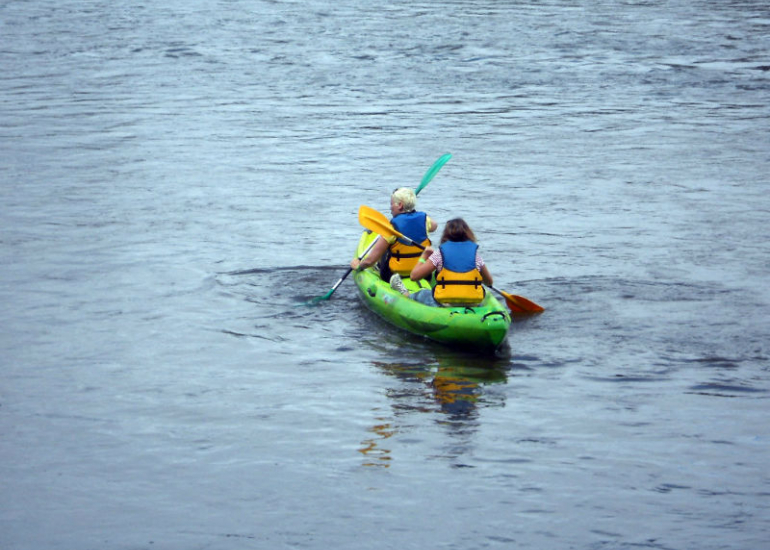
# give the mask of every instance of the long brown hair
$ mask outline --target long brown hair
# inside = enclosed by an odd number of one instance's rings
[[[446,224],[441,239],[442,244],[447,241],[460,242],[469,240],[475,242],[477,241],[475,235],[467,223],[461,218],[455,218],[446,222]]]

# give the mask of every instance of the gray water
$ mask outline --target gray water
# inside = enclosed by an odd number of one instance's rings
[[[760,0],[537,1],[203,1],[128,2],[39,0],[0,2],[0,305],[0,547],[4,550],[324,548],[427,549],[761,549],[770,539],[769,317],[770,107],[770,9]],[[472,224],[498,288],[527,297],[548,308],[541,316],[518,320],[497,357],[474,357],[395,331],[364,309],[348,279],[327,303],[305,307],[342,277],[361,231],[355,212],[362,203],[387,212],[390,189],[418,183],[429,166],[447,151],[454,155],[420,196],[420,206],[441,223],[459,214]]]

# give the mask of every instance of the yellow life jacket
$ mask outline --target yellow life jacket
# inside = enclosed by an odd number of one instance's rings
[[[483,299],[485,295],[481,273],[475,266],[476,251],[478,247],[473,241],[453,242],[449,241],[441,245],[440,249],[444,266],[436,276],[436,283],[433,294],[436,301],[443,304],[460,305],[478,305]]]
[[[409,275],[417,263],[422,253],[422,249],[411,245],[407,245],[397,240],[390,248],[389,268],[393,273],[397,273],[402,276]],[[431,242],[428,238],[420,244],[424,247],[430,246]]]

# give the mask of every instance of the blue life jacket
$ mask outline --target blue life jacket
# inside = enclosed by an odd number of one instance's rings
[[[428,237],[427,226],[427,214],[423,212],[410,212],[397,215],[390,222],[396,230],[425,247],[429,246],[431,243]],[[408,241],[399,238],[390,248],[390,257],[388,265],[391,272],[409,276],[422,252],[420,248],[413,245]]]
[[[418,212],[414,211],[412,212],[399,214],[390,221],[394,228],[417,243],[421,243],[428,238],[426,226],[427,224],[427,214],[424,212]],[[411,245],[408,241],[398,239],[402,244]]]

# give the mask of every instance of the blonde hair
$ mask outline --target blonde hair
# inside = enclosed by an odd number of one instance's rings
[[[398,203],[402,203],[404,208],[404,212],[410,212],[415,210],[417,200],[416,195],[413,189],[405,187],[397,188],[392,194],[391,199]]]

